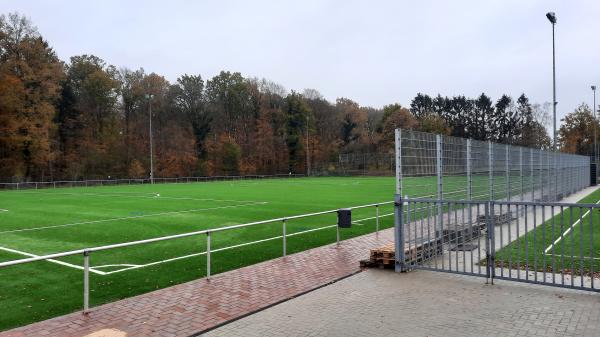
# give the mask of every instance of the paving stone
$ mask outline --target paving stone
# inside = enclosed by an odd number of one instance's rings
[[[223,336],[396,336],[445,336],[488,336],[493,337],[516,336],[580,336],[591,337],[600,336],[600,331],[595,322],[600,314],[600,294],[506,281],[497,281],[495,285],[485,285],[484,280],[480,278],[436,272],[418,271],[402,274],[379,270],[369,270],[333,284],[205,333],[204,337]]]

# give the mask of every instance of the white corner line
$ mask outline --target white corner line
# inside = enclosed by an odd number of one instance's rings
[[[54,263],[68,267],[77,269],[81,270],[85,270],[82,266],[76,265],[61,261],[53,259],[47,259],[46,261]],[[37,255],[5,247],[0,246],[0,250],[2,250],[13,253],[23,255],[29,257],[39,257],[41,256]],[[93,268],[89,268],[89,271],[100,275],[106,275],[106,273],[101,271],[96,270]]]

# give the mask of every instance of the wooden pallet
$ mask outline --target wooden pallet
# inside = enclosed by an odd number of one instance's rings
[[[425,241],[415,245],[406,245],[408,246],[405,250],[405,259],[407,263],[414,264],[422,262],[442,253],[442,242],[441,238]],[[370,256],[369,260],[360,261],[361,267],[393,268],[395,264],[395,243],[390,243],[380,248],[370,250]]]

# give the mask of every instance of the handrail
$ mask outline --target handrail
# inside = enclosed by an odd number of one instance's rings
[[[309,217],[326,214],[336,213],[339,210],[337,209],[323,211],[276,218],[217,228],[172,235],[148,239],[132,241],[109,245],[93,247],[57,253],[34,257],[3,262],[0,262],[0,268],[15,265],[75,255],[113,249],[163,241],[199,235],[230,230],[247,227],[263,224],[290,220]],[[394,201],[386,201],[384,202],[348,207],[350,209],[357,209],[369,207],[375,207],[387,204],[392,204]]]

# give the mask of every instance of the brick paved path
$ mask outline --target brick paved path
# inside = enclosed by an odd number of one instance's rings
[[[567,336],[600,337],[600,294],[506,281],[497,281],[495,285],[485,285],[485,279],[471,276],[454,275],[440,272],[414,271],[404,274],[394,273],[387,270],[369,270],[307,294],[228,324],[206,333],[204,337],[274,337],[278,336],[337,337],[355,336],[408,337],[484,337],[531,336],[560,337]]]
[[[359,271],[359,260],[368,258],[370,249],[380,246],[393,240],[393,229],[386,229],[377,235],[370,234],[343,241],[338,248],[335,244],[313,249],[213,276],[211,280],[201,279],[93,308],[90,314],[85,316],[80,313],[74,313],[0,333],[0,337],[33,336],[84,336],[97,332],[92,336],[116,336],[120,332],[126,332],[128,337],[137,336],[188,336],[222,324],[232,319],[240,317],[340,279]],[[100,331],[106,329],[106,333]]]

